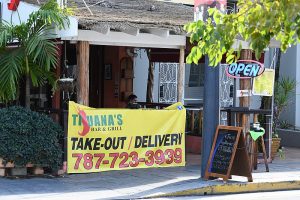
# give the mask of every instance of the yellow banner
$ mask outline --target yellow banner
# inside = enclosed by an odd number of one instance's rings
[[[132,109],[96,109],[80,105],[73,102],[69,102],[68,129],[67,153],[68,159],[68,173],[83,173],[140,168],[181,166],[185,166],[185,126],[186,112],[183,106],[177,103],[163,110]]]

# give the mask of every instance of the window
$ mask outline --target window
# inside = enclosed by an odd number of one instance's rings
[[[204,63],[201,63],[197,65],[193,63],[192,63],[190,67],[189,83],[189,87],[200,87],[204,86]]]

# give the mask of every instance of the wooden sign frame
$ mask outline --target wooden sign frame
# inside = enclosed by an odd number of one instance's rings
[[[246,145],[245,138],[243,134],[243,128],[241,127],[225,126],[218,126],[216,130],[212,147],[210,153],[209,159],[206,167],[204,179],[208,180],[210,176],[211,177],[216,177],[221,178],[225,181],[226,181],[231,178],[231,175],[236,175],[245,176],[247,177],[249,182],[253,181],[250,167],[249,162],[249,158],[248,154],[246,150]],[[212,162],[212,159],[216,145],[217,140],[220,130],[224,130],[233,131],[237,133],[236,140],[235,140],[229,165],[226,174],[223,174],[211,172],[208,171],[210,166]]]

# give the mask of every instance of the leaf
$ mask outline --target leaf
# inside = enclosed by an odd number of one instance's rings
[[[216,8],[209,8],[208,11],[209,16],[211,16],[217,11]]]
[[[0,58],[0,78],[1,76],[0,83],[0,97],[3,101],[7,101],[14,100],[16,96],[18,83],[20,78],[22,74],[24,62],[24,53],[23,49],[17,48],[13,49],[11,49],[1,53]]]
[[[189,54],[186,59],[186,63],[189,64],[191,64],[193,61],[191,54]]]
[[[227,57],[226,58],[226,63],[230,64],[234,61],[235,55],[232,54]]]

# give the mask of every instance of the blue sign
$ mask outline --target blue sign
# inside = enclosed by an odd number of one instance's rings
[[[227,76],[234,78],[238,78],[243,79],[256,77],[260,75],[264,72],[265,69],[263,64],[259,62],[252,60],[241,60],[239,61],[231,64],[227,67],[226,72]]]

